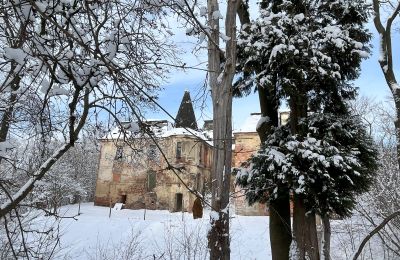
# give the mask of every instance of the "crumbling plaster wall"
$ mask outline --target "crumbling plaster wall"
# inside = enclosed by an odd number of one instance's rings
[[[199,141],[198,139],[186,136],[172,136],[158,140],[158,143],[167,159],[166,161],[158,150],[155,158],[148,158],[148,151],[156,147],[149,148],[152,142],[143,142],[139,146],[142,148],[137,150],[142,150],[133,152],[132,147],[122,143],[117,143],[112,140],[101,140],[101,151],[96,188],[95,205],[112,206],[117,202],[124,202],[127,208],[138,209],[144,208],[151,209],[167,209],[171,211],[181,210],[190,212],[195,198],[182,183],[173,171],[169,169],[169,164],[181,170],[174,170],[191,189],[199,189],[199,192],[204,192],[210,175],[211,149],[209,145]],[[149,189],[149,171],[153,171],[157,177],[154,189]],[[123,157],[120,159],[116,159],[118,146],[123,146]],[[180,158],[176,158],[176,148],[179,141],[182,148]],[[178,210],[177,194],[182,194],[182,208]]]

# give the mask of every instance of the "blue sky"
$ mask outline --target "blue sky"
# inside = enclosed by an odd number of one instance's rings
[[[212,119],[212,112],[209,92],[204,90],[205,72],[201,70],[187,70],[186,72],[180,71],[172,71],[168,81],[162,86],[164,90],[160,92],[159,99],[159,103],[171,114],[175,116],[177,112],[185,90],[189,90],[195,106],[197,121],[198,119],[200,127],[205,119]],[[373,34],[373,38],[371,44],[373,45],[372,54],[369,59],[363,61],[361,69],[361,75],[354,83],[359,89],[359,95],[371,97],[378,101],[385,101],[391,94],[385,81],[381,70],[378,63],[379,51],[378,46],[379,42],[374,25],[371,21],[367,26]],[[184,54],[181,56],[183,61],[190,65],[203,64],[202,68],[205,68],[205,63],[207,58],[204,50],[195,55],[192,52],[196,44],[196,39],[186,36],[184,29],[176,28],[174,37],[177,41],[177,45],[184,50]],[[233,119],[234,129],[239,128],[250,114],[250,113],[259,111],[258,97],[256,92],[247,97],[239,99],[234,99],[233,106]],[[400,75],[397,62],[400,57],[400,49],[398,44],[400,40],[398,31],[393,34],[393,40],[395,71],[396,75]],[[148,116],[152,118],[167,118],[167,116],[161,113],[149,113]],[[206,92],[209,99],[205,101],[201,97]],[[203,107],[204,103],[208,106]]]

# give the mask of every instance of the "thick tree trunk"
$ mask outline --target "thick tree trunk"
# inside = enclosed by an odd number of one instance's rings
[[[297,248],[296,249],[296,255],[292,255],[292,259],[296,259],[303,260],[307,259],[314,260],[319,260],[319,254],[318,241],[316,229],[316,221],[315,214],[306,212],[303,199],[299,195],[295,194],[294,195],[293,229],[293,239]]]
[[[229,259],[230,255],[229,220],[229,197],[230,183],[232,152],[232,126],[231,119],[232,95],[230,86],[226,87],[221,86],[225,90],[213,92],[213,97],[216,101],[213,108],[214,120],[214,128],[213,132],[214,144],[212,182],[212,200],[213,214],[211,217],[211,222],[212,228],[209,235],[210,259]]]
[[[306,259],[315,260],[319,260],[319,252],[315,213],[310,213],[306,211],[304,200],[299,194],[293,194],[294,203],[293,218],[293,244],[296,248],[296,255],[291,258],[302,260]],[[289,102],[291,111],[290,116],[290,126],[292,135],[298,134],[301,135],[307,129],[303,129],[299,124],[301,118],[305,118],[307,115],[307,97],[300,91],[295,95],[291,96]]]
[[[274,260],[289,260],[289,253],[292,236],[291,235],[290,209],[290,204],[289,191],[285,195],[281,195],[280,198],[270,203],[269,208],[270,215],[269,220],[270,237],[272,258]]]
[[[219,12],[218,0],[208,0],[208,12],[209,26],[212,28],[211,37],[208,42],[208,56],[209,82],[212,93],[213,113],[213,135],[214,143],[212,173],[211,172],[212,212],[210,221],[211,223],[211,228],[208,235],[208,246],[210,249],[210,259],[229,260],[230,256],[229,217],[229,200],[232,152],[232,81],[234,76],[236,63],[236,16],[238,0],[229,0],[227,4],[227,8],[225,20],[225,35],[229,38],[226,43],[223,64],[221,61],[221,51],[219,47],[219,40],[220,34],[219,19],[215,17],[215,12]]]

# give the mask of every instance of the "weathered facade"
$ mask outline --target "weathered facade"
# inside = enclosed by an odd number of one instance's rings
[[[144,133],[139,129],[138,133],[133,133],[123,141],[119,137],[121,131],[117,130],[101,140],[101,151],[97,182],[96,186],[95,205],[112,206],[118,202],[125,203],[125,208],[136,209],[166,209],[172,211],[186,211],[191,212],[193,203],[196,198],[187,188],[204,194],[208,187],[212,154],[211,146],[207,141],[204,135],[191,127],[198,126],[189,121],[191,116],[195,120],[193,111],[193,115],[180,115],[177,119],[180,127],[173,127],[171,123],[164,120],[145,121],[141,125],[152,131],[153,140],[148,133]],[[126,123],[124,127],[128,129],[136,128],[134,123]],[[187,98],[184,97],[183,103],[187,106]],[[189,124],[191,128],[187,128],[185,124]],[[185,118],[178,121],[179,117]]]
[[[128,122],[123,124],[124,132],[119,127],[101,140],[101,151],[95,197],[95,205],[112,206],[118,202],[125,204],[125,208],[136,209],[166,209],[170,211],[186,211],[191,212],[196,197],[188,189],[204,194],[208,191],[211,172],[212,146],[209,138],[212,138],[212,120],[206,120],[202,131],[198,130],[189,93],[185,92],[176,120],[175,126],[165,120],[153,120],[142,122],[140,128],[138,123],[132,123]],[[242,127],[233,133],[235,142],[232,166],[238,167],[260,148],[260,141],[256,128],[261,114],[253,113],[245,122]],[[249,206],[241,189],[232,185],[236,195],[234,200],[236,215],[269,215],[268,208],[265,204],[254,203],[256,204]],[[289,113],[280,112],[280,124],[286,123]],[[150,130],[152,138],[143,129]],[[129,136],[121,134],[128,132]]]
[[[252,154],[258,150],[260,146],[260,141],[259,136],[256,130],[256,127],[261,116],[259,113],[252,113],[246,120],[242,127],[238,130],[233,133],[235,142],[235,145],[233,157],[233,167],[239,167],[250,158]],[[235,197],[234,201],[235,207],[235,213],[239,215],[257,216],[264,215],[269,215],[268,208],[266,204],[256,203],[250,206],[246,200],[244,193],[240,187],[235,187]],[[288,112],[281,112],[279,115],[279,123],[284,124],[287,122],[289,114]]]

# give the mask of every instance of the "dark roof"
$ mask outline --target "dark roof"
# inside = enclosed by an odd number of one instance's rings
[[[183,98],[181,103],[175,120],[176,124],[175,127],[190,128],[196,130],[198,129],[195,115],[189,91],[185,91]]]

